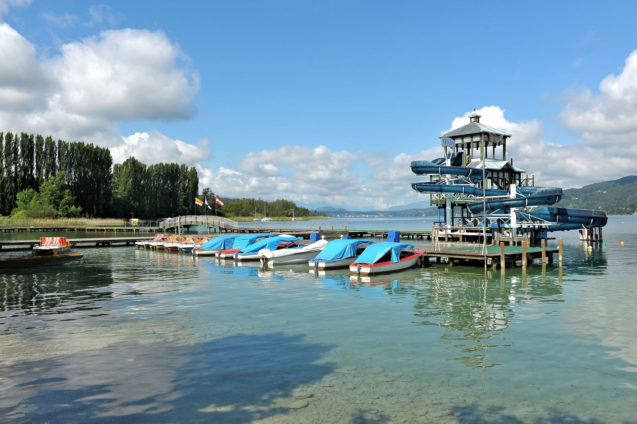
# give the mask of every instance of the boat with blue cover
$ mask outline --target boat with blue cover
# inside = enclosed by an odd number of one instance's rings
[[[260,233],[258,234],[249,234],[241,235],[235,238],[233,242],[231,247],[217,252],[217,257],[224,259],[233,259],[236,253],[260,240],[274,236],[273,234],[267,233]]]
[[[321,270],[347,267],[370,245],[375,242],[367,239],[337,239],[328,242],[322,251],[314,258],[308,262],[310,268]]]
[[[423,256],[424,252],[411,244],[387,241],[370,245],[355,260],[349,267],[351,272],[361,275],[368,275],[403,270],[415,266],[418,262],[419,258]]]
[[[329,241],[319,238],[309,244],[288,246],[287,248],[281,248],[272,250],[267,248],[259,250],[258,255],[262,265],[267,266],[283,265],[305,263],[320,253],[328,243]]]
[[[193,255],[198,256],[215,256],[218,252],[223,250],[230,249],[236,238],[240,236],[237,234],[233,234],[231,235],[221,235],[214,238],[196,247],[192,251]]]
[[[234,254],[234,259],[238,261],[254,260],[258,260],[259,258],[258,254],[260,250],[265,249],[273,250],[285,248],[297,248],[302,246],[302,237],[296,237],[289,235],[279,235],[277,236],[267,237],[246,246]]]

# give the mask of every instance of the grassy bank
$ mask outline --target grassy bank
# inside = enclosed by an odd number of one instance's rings
[[[125,220],[112,218],[68,218],[46,219],[14,219],[2,216],[0,219],[0,227],[84,227],[119,227],[130,226]]]

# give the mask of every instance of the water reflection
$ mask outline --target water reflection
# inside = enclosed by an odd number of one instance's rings
[[[108,288],[113,282],[113,277],[110,269],[98,266],[82,266],[57,267],[39,270],[35,272],[27,270],[16,271],[11,274],[6,273],[0,274],[0,311],[4,312],[0,317],[9,317],[15,315],[12,311],[17,311],[21,314],[62,314],[79,310],[90,310],[98,308],[98,302],[106,300],[110,300],[113,293]],[[0,318],[0,324],[7,325],[6,320]]]
[[[3,377],[3,397],[0,401],[0,417],[18,422],[70,422],[107,421],[123,417],[138,422],[247,422],[287,413],[297,406],[292,392],[298,387],[318,381],[334,369],[331,363],[318,363],[332,347],[322,344],[305,342],[303,336],[270,333],[259,335],[238,334],[193,345],[181,346],[164,343],[143,344],[133,341],[114,343],[105,348],[86,351],[45,360],[27,361],[11,366],[0,367],[0,373]]]

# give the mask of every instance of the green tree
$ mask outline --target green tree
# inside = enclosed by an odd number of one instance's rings
[[[75,217],[79,216],[81,212],[81,208],[75,205],[75,201],[68,187],[65,182],[65,175],[61,172],[42,183],[39,193],[31,188],[26,189],[18,193],[16,197],[16,206],[10,215],[15,218],[44,218],[67,217]]]

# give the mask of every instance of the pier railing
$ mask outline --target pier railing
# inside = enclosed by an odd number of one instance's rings
[[[238,228],[238,223],[235,221],[224,217],[201,215],[189,215],[185,216],[182,216],[167,218],[159,222],[159,227],[163,230],[182,228],[196,225],[211,228],[215,228],[223,230],[226,229],[234,229]]]

